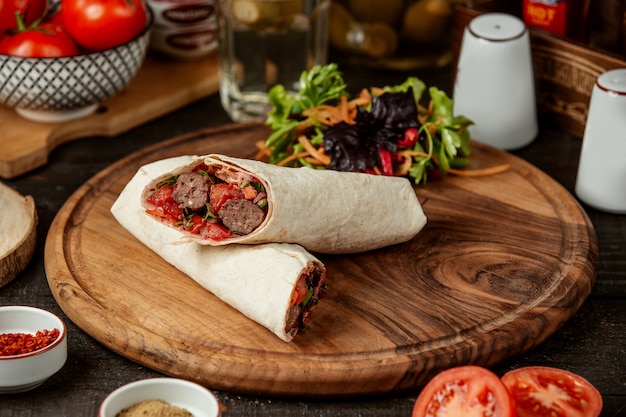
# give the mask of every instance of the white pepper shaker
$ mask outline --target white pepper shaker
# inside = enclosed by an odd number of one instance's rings
[[[576,182],[575,191],[578,197],[584,202],[593,207],[603,211],[621,214],[626,214],[626,69],[614,69],[601,74],[597,79],[592,91],[585,129]]]

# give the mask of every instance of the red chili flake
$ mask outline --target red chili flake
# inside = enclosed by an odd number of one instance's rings
[[[49,345],[57,339],[59,335],[60,331],[56,328],[52,330],[47,330],[37,331],[35,335],[27,333],[8,333],[0,334],[0,356],[7,356],[18,355],[33,352],[41,349]]]

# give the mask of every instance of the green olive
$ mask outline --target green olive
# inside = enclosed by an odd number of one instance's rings
[[[233,0],[232,7],[233,18],[240,22],[248,25],[253,28],[260,29],[271,27],[280,28],[288,27],[292,22],[295,16],[303,12],[302,0],[274,1],[252,0]]]
[[[381,58],[393,55],[397,48],[398,44],[398,36],[393,28],[383,23],[376,22],[369,24],[363,24],[363,40],[360,47],[362,52],[373,58]]]
[[[381,22],[393,27],[398,21],[402,13],[404,6],[404,0],[347,0],[348,8],[359,22]]]
[[[402,35],[415,42],[424,44],[429,43],[433,43],[441,40],[449,29],[452,15],[452,6],[449,0],[419,0],[408,8],[403,18],[402,31]]]
[[[352,47],[349,41],[349,33],[356,23],[356,22],[350,13],[341,5],[334,1],[330,3],[328,16],[329,22],[329,41],[331,45],[340,50],[350,50]]]

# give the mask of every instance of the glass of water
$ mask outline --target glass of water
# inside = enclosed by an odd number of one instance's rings
[[[220,94],[222,105],[233,121],[240,122],[265,119],[270,108],[268,101],[268,92],[274,85],[282,84],[288,92],[296,93],[299,91],[299,80],[301,73],[315,65],[327,64],[328,11],[330,0],[218,0],[220,80]]]

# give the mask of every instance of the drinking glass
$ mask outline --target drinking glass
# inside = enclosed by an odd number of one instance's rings
[[[322,65],[327,63],[328,11],[330,0],[219,0],[218,5],[219,33],[220,93],[222,105],[233,121],[239,122],[265,119],[270,107],[268,103],[268,91],[277,84],[282,84],[288,92],[295,93],[299,92],[299,80],[302,72],[317,64]]]

